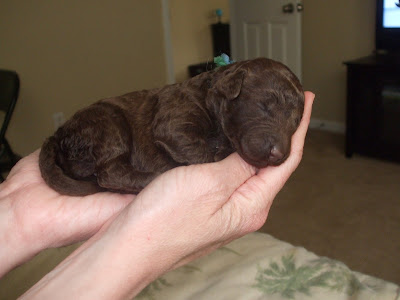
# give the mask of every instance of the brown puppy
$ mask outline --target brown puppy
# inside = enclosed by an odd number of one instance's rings
[[[264,58],[260,58],[233,64],[201,74],[180,84],[171,85],[157,89],[134,92],[122,96],[101,100],[79,111],[50,137],[45,141],[40,154],[40,167],[42,175],[49,186],[62,194],[73,195],[86,195],[106,190],[127,193],[137,193],[159,174],[177,166],[218,161],[237,151],[246,162],[260,168],[270,165],[278,165],[286,159],[290,151],[291,136],[297,128],[301,119],[304,106],[304,94],[301,84],[294,74],[283,64]]]

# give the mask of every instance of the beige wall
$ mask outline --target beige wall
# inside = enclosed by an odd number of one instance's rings
[[[215,10],[219,8],[223,9],[223,15],[222,22],[229,22],[229,0],[170,0],[171,31],[173,51],[175,78],[178,83],[188,78],[188,65],[210,61],[213,57],[211,30],[210,25],[216,22]]]
[[[317,0],[304,0],[303,30],[303,82],[305,87],[315,92],[317,96],[313,111],[313,118],[343,123],[345,122],[346,84],[346,68],[342,63],[348,60],[370,55],[374,48],[375,0],[340,0],[332,2]]]
[[[317,95],[312,118],[336,122],[344,124],[345,118],[346,84],[346,69],[342,62],[371,54],[374,48],[375,0],[340,0],[328,3],[320,0],[303,0],[304,6],[302,34],[303,43],[302,47],[303,59],[303,81],[305,88],[314,91]],[[187,65],[207,61],[212,55],[211,36],[208,25],[216,21],[212,16],[213,10],[219,7],[223,9],[225,13],[224,21],[229,21],[229,0],[210,1],[182,0],[170,0],[171,14],[171,25],[175,72],[177,81],[181,81],[187,77]]]
[[[78,109],[104,97],[113,96],[138,89],[160,86],[166,83],[166,73],[160,0],[123,0],[115,2],[103,0],[71,1],[17,1],[7,0],[0,3],[0,68],[16,69],[21,78],[21,94],[7,136],[14,149],[19,153],[24,155],[39,147],[46,136],[50,135],[54,130],[52,116],[56,112],[63,112],[68,118]]]
[[[78,109],[98,99],[138,89],[160,86],[166,82],[166,75],[161,12],[161,0],[142,1],[138,0],[113,2],[103,0],[64,4],[57,1],[8,1],[0,3],[0,67],[18,70],[22,80],[21,95],[7,137],[17,152],[26,154],[40,146],[44,138],[53,132],[52,114],[61,111],[68,117]],[[305,9],[303,17],[303,79],[305,88],[316,92],[317,100],[314,107],[313,118],[343,123],[345,119],[346,68],[342,65],[343,61],[370,54],[374,47],[374,22],[375,0],[341,0],[329,5],[319,0],[304,0]],[[169,0],[174,66],[177,82],[187,78],[187,65],[212,59],[210,24],[216,21],[214,9],[223,8],[225,22],[229,20],[229,0]]]

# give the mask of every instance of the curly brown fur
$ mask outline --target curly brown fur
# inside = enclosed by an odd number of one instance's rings
[[[166,86],[162,88],[135,92],[117,97],[101,100],[79,111],[57,131],[53,136],[46,140],[40,154],[40,166],[43,178],[53,188],[60,193],[70,195],[85,195],[106,190],[124,193],[138,193],[153,179],[159,174],[177,166],[218,161],[237,151],[245,161],[259,168],[271,165],[278,165],[286,159],[290,151],[291,137],[299,125],[304,105],[304,96],[302,86],[294,74],[283,64],[264,58],[259,58],[229,65],[197,76],[182,83]]]

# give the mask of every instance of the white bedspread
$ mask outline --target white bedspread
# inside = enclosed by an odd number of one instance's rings
[[[295,247],[289,244],[278,240],[266,234],[254,233],[246,236],[213,253],[190,264],[166,274],[152,283],[139,295],[136,299],[176,299],[219,299],[241,299],[245,300],[252,299],[336,299],[370,299],[389,300],[400,299],[399,286],[376,278],[352,271],[341,262],[318,256],[300,247]]]

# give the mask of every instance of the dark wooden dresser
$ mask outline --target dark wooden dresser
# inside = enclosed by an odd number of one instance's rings
[[[355,153],[400,162],[400,56],[374,55],[343,63],[347,66],[347,106],[346,129],[346,137],[345,152],[347,157],[351,157]]]

